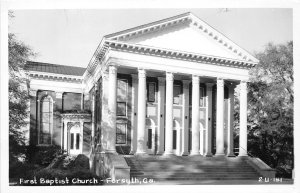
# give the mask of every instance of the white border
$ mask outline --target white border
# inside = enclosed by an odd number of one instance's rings
[[[168,185],[150,186],[90,186],[42,187],[12,187],[8,186],[8,108],[8,59],[7,57],[8,53],[7,49],[8,45],[7,41],[8,27],[8,9],[98,9],[109,8],[113,9],[120,8],[124,9],[129,8],[221,8],[225,7],[234,8],[293,8],[294,30],[294,56],[295,80],[294,89],[296,102],[295,102],[294,117],[299,117],[299,90],[300,86],[298,77],[300,56],[299,51],[300,32],[299,28],[300,14],[300,1],[292,0],[256,0],[239,2],[234,0],[212,0],[208,1],[190,0],[186,0],[182,1],[178,0],[167,0],[163,1],[153,0],[112,0],[108,1],[92,0],[30,0],[1,0],[1,59],[0,72],[1,88],[0,86],[1,97],[0,110],[1,108],[0,130],[1,138],[0,143],[1,151],[0,162],[1,160],[0,179],[1,183],[0,192],[51,192],[67,192],[71,191],[80,192],[133,192],[189,192],[193,191],[198,192],[253,192],[257,193],[262,192],[300,192],[299,185],[299,168],[295,167],[295,185],[225,185],[177,186]],[[295,119],[294,125],[295,131],[295,163],[299,163],[299,147],[298,139],[299,135],[299,119]]]

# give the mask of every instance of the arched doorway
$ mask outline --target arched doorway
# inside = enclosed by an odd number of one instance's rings
[[[81,141],[82,141],[81,131],[80,124],[78,123],[73,123],[75,124],[71,124],[69,131],[69,142],[68,149],[70,154],[72,155],[76,155],[81,153],[82,145]]]
[[[174,120],[173,123],[173,149],[175,154],[180,155],[181,151],[182,143],[182,132],[179,122],[176,120]]]

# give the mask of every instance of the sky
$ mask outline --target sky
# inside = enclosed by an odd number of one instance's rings
[[[292,9],[281,9],[277,8],[273,9],[266,8],[252,9],[248,8],[246,9],[147,9],[105,9],[89,10],[85,9],[79,10],[66,10],[62,9],[52,10],[13,10],[15,17],[9,20],[9,32],[15,33],[18,39],[30,46],[37,55],[32,60],[40,62],[83,67],[87,67],[88,63],[101,40],[103,36],[112,33],[170,17],[187,12],[191,12],[203,20],[237,44],[251,53],[262,51],[268,42],[272,42],[278,44],[293,40],[293,14]]]

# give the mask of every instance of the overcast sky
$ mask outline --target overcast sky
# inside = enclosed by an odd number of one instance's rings
[[[293,39],[292,31],[293,17],[292,9],[230,9],[225,11],[220,9],[117,9],[111,10],[107,9],[97,10],[14,10],[15,17],[9,22],[9,31],[15,33],[17,37],[31,47],[38,54],[33,60],[40,62],[86,67],[96,48],[104,35],[127,29],[133,27],[187,12],[191,12],[225,35],[237,44],[251,53],[263,50],[264,46],[269,42],[278,43],[284,43]]]

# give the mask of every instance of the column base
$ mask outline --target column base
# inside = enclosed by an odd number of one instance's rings
[[[212,157],[214,155],[211,153],[205,153],[204,156],[207,157]]]
[[[238,157],[247,157],[249,155],[247,154],[239,154]]]
[[[189,154],[189,152],[185,151],[184,153],[183,151],[181,155],[184,156],[188,156]]]
[[[234,153],[230,153],[226,155],[228,156],[226,157],[236,157]]]

